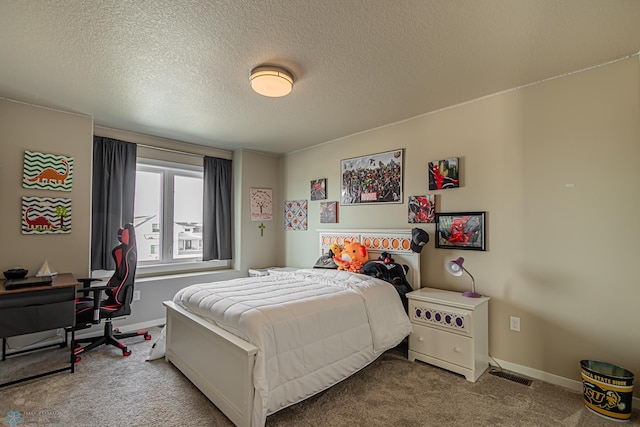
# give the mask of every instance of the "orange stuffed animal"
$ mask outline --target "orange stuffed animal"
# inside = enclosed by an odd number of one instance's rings
[[[368,260],[368,256],[366,247],[357,241],[350,242],[352,241],[345,240],[345,245],[343,250],[333,257],[334,262],[338,265],[338,270],[342,270],[354,272],[360,272],[363,266]]]

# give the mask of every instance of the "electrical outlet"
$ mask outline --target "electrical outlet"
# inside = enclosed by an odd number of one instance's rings
[[[520,331],[520,318],[518,317],[511,316],[510,319],[510,329],[513,331]]]
[[[137,301],[140,300],[141,295],[139,290],[134,290],[133,297],[133,301]]]

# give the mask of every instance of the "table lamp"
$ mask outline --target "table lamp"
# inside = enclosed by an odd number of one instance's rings
[[[472,288],[471,292],[466,291],[461,294],[466,297],[477,298],[481,297],[481,295],[475,292],[475,281],[473,277],[468,270],[463,267],[464,259],[463,257],[458,257],[457,259],[447,262],[445,266],[447,272],[455,276],[460,276],[465,272],[471,277],[472,281]]]

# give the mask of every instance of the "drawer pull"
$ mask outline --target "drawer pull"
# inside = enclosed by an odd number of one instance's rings
[[[417,338],[419,339],[418,340],[419,342],[423,342],[424,340],[425,339],[421,336]]]
[[[453,348],[454,352],[459,353],[461,351],[459,347],[457,346],[456,346]]]

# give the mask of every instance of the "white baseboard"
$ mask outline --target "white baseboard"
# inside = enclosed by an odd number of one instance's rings
[[[494,367],[500,367],[506,370],[516,373],[551,384],[556,385],[581,393],[583,392],[583,385],[581,381],[577,381],[524,366],[498,359],[492,358],[499,366],[492,364],[490,365]],[[640,398],[636,397],[633,397],[632,407],[636,408],[640,407]]]

